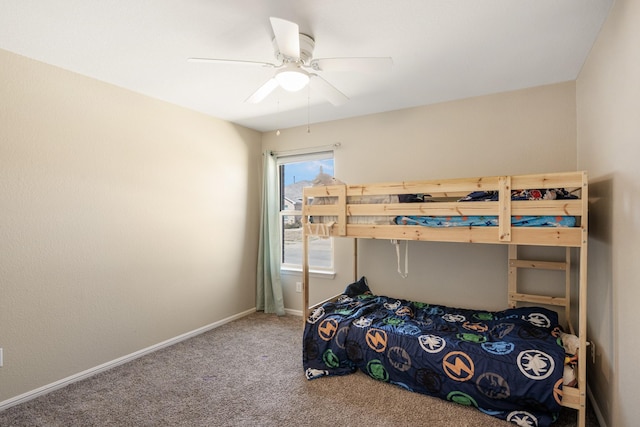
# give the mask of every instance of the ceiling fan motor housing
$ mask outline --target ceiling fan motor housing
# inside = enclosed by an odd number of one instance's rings
[[[275,58],[279,61],[284,63],[293,62],[297,62],[301,63],[305,65],[309,65],[311,60],[313,56],[313,52],[315,45],[315,40],[310,36],[299,32],[300,58],[291,58],[287,57],[281,53],[278,46],[275,37],[272,41],[274,48],[275,54]]]

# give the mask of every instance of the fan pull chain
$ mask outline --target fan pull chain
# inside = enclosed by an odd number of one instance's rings
[[[279,136],[281,132],[280,131],[280,113],[279,115],[280,107],[279,109],[280,104],[279,97],[277,100],[277,116],[278,124],[276,134],[276,136]]]
[[[310,85],[307,85],[308,92],[307,101],[307,133],[310,133]]]

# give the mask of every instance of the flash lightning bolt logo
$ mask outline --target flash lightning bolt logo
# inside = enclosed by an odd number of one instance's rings
[[[333,338],[336,333],[338,329],[338,322],[333,318],[328,318],[321,322],[321,323],[318,327],[318,334],[323,341],[329,341]]]
[[[443,360],[443,370],[452,380],[463,382],[472,378],[474,374],[474,364],[471,358],[466,353],[458,351],[453,351],[446,355]]]
[[[366,341],[369,347],[375,351],[381,353],[386,349],[387,343],[387,335],[384,330],[376,329],[370,329],[366,335]]]

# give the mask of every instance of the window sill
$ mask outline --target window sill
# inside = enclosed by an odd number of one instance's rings
[[[336,274],[334,271],[324,270],[309,270],[309,276],[311,277],[327,279],[334,279]],[[280,271],[282,275],[293,275],[298,276],[302,274],[302,269],[293,267],[281,267]]]

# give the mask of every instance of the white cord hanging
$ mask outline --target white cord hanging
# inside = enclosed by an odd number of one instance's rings
[[[404,267],[404,273],[401,268],[400,242],[397,240],[391,240],[391,243],[395,245],[397,260],[397,270],[400,277],[404,279],[408,277],[408,241],[405,241]]]

